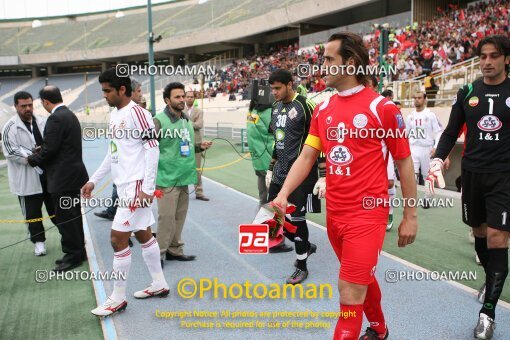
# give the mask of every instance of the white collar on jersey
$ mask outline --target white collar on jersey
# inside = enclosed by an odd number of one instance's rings
[[[349,96],[359,92],[365,88],[365,86],[363,85],[359,85],[350,89],[339,92],[338,93],[339,96]]]
[[[429,112],[430,111],[426,106],[423,110],[418,112],[416,109],[412,112],[415,114],[425,114]]]

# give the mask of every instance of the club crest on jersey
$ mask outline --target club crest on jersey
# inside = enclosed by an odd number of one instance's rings
[[[452,102],[452,106],[456,104],[457,100],[457,95],[455,95]]]
[[[477,125],[480,130],[487,131],[495,131],[500,129],[502,125],[502,123],[497,116],[491,115],[486,115],[481,118],[477,124]]]
[[[358,115],[357,113],[353,119],[353,125],[357,128],[364,128],[367,124],[368,123],[368,119],[366,115],[362,113],[359,113]]]
[[[509,107],[510,109],[510,97],[508,97],[505,102],[508,108]]]
[[[477,106],[479,102],[479,98],[475,96],[473,97],[471,97],[468,102],[471,107],[473,107]]]
[[[328,116],[326,120],[326,122],[328,125],[331,124],[332,120],[332,117],[330,116]]]
[[[294,108],[293,108],[288,112],[288,116],[291,120],[294,119],[297,115],[297,110]]]
[[[119,125],[119,129],[124,129],[126,125],[125,121],[123,119]]]
[[[342,145],[335,145],[330,151],[327,157],[330,163],[343,166],[351,163],[353,159],[353,157],[348,148]]]
[[[395,116],[397,121],[397,126],[400,130],[401,129],[405,128],[405,124],[404,119],[401,113],[397,113]]]

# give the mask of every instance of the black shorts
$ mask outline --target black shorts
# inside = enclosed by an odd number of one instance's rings
[[[478,227],[483,223],[487,223],[490,227],[501,230],[510,232],[510,216],[507,216],[510,211],[510,172],[490,173],[477,173],[466,170],[462,170],[461,178],[462,184],[462,214],[463,222],[472,227]]]
[[[290,215],[294,217],[303,216],[308,212],[311,213],[321,213],[321,204],[320,200],[317,195],[312,195],[313,186],[306,186],[300,185],[288,198],[288,202],[296,206],[296,211]],[[271,183],[268,190],[268,202],[274,200],[280,191],[282,186],[281,186],[272,182]]]

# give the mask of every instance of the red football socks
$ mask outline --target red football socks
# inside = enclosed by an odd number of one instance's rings
[[[340,304],[340,314],[335,330],[334,336],[334,340],[348,340],[355,339],[357,340],[360,334],[363,318],[363,305],[346,305]]]
[[[376,331],[380,335],[386,335],[386,325],[384,316],[381,305],[381,291],[377,281],[374,277],[374,281],[368,286],[367,292],[363,306],[363,310],[367,318],[370,323],[370,327]]]

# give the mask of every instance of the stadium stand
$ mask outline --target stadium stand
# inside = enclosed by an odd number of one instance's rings
[[[43,25],[37,28],[27,27],[0,27],[0,55],[7,56],[40,53],[61,52],[70,50],[91,49],[144,42],[147,34],[147,16],[144,10],[126,11],[125,16],[116,18],[114,13],[97,15],[89,20],[79,20],[75,17],[49,20],[42,20]],[[204,29],[206,27],[218,27],[233,24],[263,14],[269,8],[280,8],[287,5],[300,2],[305,0],[268,0],[262,7],[254,0],[245,0],[234,6],[230,0],[217,0],[200,4],[187,5],[178,3],[167,5],[154,6],[154,27],[163,38],[172,37]]]
[[[4,78],[0,78],[0,101],[5,99],[3,97],[13,91],[19,90],[19,88],[22,88],[24,83],[27,83],[30,79],[30,77],[6,77]]]

